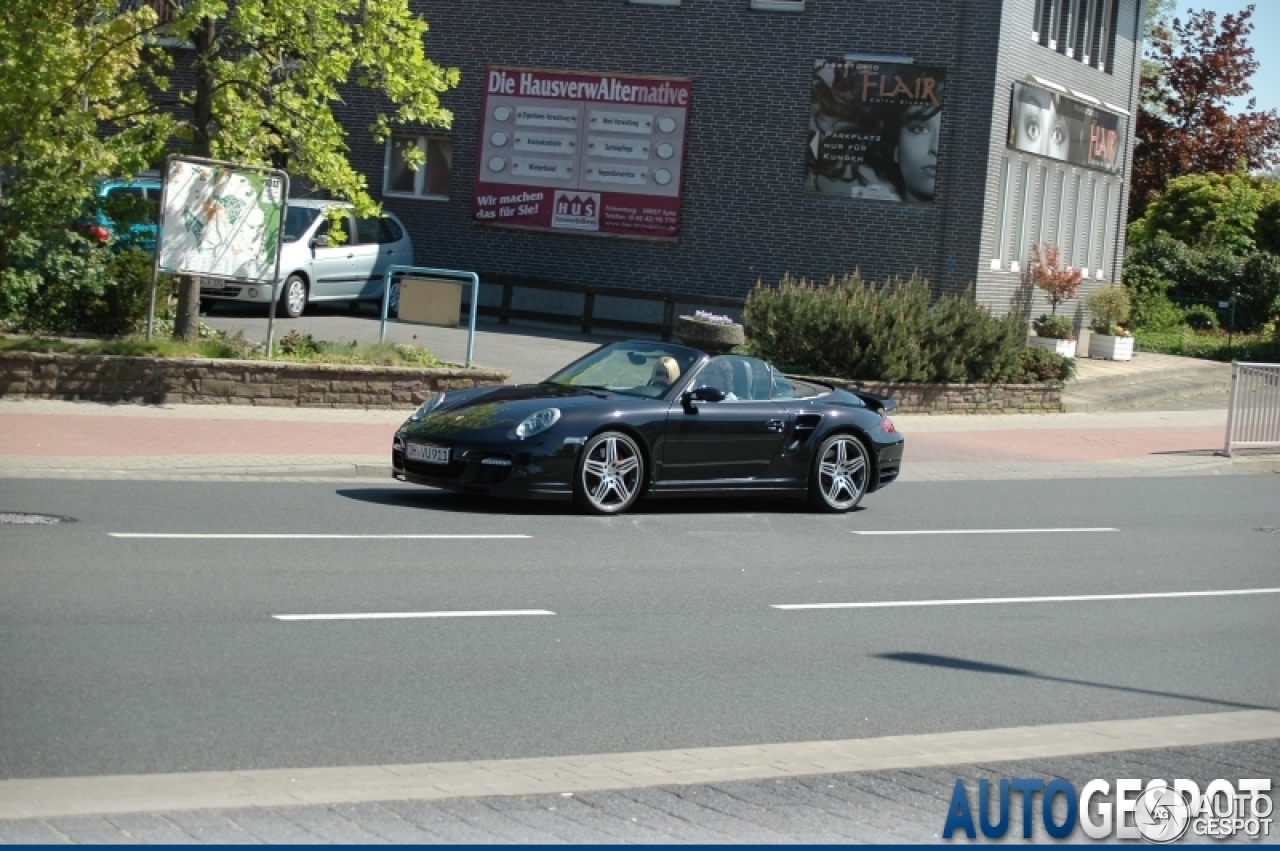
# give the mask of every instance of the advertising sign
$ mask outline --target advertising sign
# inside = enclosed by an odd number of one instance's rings
[[[1018,150],[1078,165],[1110,172],[1117,172],[1119,147],[1124,129],[1122,116],[1061,93],[1016,81],[1013,86],[1008,145]]]
[[[157,268],[164,272],[265,283],[274,283],[283,209],[287,200],[284,177],[278,172],[171,157],[167,169],[157,251]]]
[[[941,66],[842,60],[818,60],[813,71],[806,186],[809,191],[838,196],[913,203],[931,203],[935,196],[946,72]]]
[[[673,240],[679,235],[681,176],[692,83],[687,79],[629,76],[497,67],[487,68],[473,213],[475,221],[492,225]]]

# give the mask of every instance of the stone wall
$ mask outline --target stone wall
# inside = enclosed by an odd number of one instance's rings
[[[843,387],[893,399],[898,404],[895,413],[949,414],[1046,413],[1058,413],[1062,411],[1062,384],[912,384],[881,382],[854,382],[834,378],[794,376],[803,380]]]
[[[9,398],[52,399],[110,402],[224,404],[295,407],[370,408],[410,408],[433,392],[484,385],[502,385],[511,377],[508,370],[488,369],[388,367],[200,359],[163,359],[140,357],[0,352],[0,396]]]

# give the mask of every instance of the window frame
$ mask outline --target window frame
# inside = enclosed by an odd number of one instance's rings
[[[393,132],[385,144],[384,149],[383,180],[382,193],[384,197],[407,198],[429,201],[449,201],[451,192],[453,173],[452,167],[453,139],[447,136],[427,133]],[[446,163],[450,185],[448,190],[442,194],[427,191],[427,181],[428,165],[424,162],[423,166],[412,172],[414,181],[414,190],[409,192],[392,187],[392,168],[397,145],[401,145],[410,139],[414,140],[419,150],[427,156],[431,142],[447,144],[448,148]]]

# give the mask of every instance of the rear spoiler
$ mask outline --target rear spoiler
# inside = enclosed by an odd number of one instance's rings
[[[849,391],[859,398],[871,409],[881,413],[887,413],[897,408],[897,402],[890,398],[877,396],[866,392],[850,389]]]

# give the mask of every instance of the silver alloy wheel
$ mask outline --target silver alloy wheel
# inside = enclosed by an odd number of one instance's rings
[[[827,511],[838,512],[848,511],[855,507],[866,491],[869,479],[870,468],[867,450],[861,441],[849,434],[836,434],[824,441],[817,454],[811,485],[811,500],[815,506]]]
[[[644,461],[639,447],[633,439],[619,432],[604,432],[588,441],[579,462],[575,491],[580,505],[590,512],[600,514],[615,514],[626,510],[638,499],[644,479]]]
[[[297,275],[291,275],[284,284],[284,291],[281,297],[279,315],[284,317],[295,318],[300,317],[305,309],[307,298],[307,286],[305,280]]]
[[[398,312],[400,297],[400,284],[398,281],[391,284],[388,296],[388,316],[393,317],[398,317]]]

